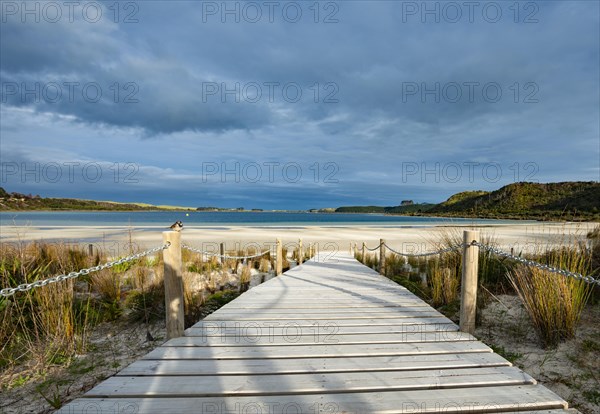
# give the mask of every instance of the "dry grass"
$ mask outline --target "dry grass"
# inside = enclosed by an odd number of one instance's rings
[[[90,300],[76,297],[74,280],[67,280],[24,292],[19,292],[12,296],[0,298],[0,311],[2,318],[0,325],[0,368],[4,371],[10,370],[19,365],[27,364],[33,372],[38,372],[61,359],[67,359],[76,352],[81,352],[85,347],[85,340],[89,326],[97,320],[93,314],[94,309]],[[63,274],[92,265],[97,259],[86,255],[79,247],[62,244],[19,243],[0,245],[0,286],[14,286],[39,280],[58,274]],[[1,383],[8,377],[2,376]]]
[[[560,341],[574,337],[576,328],[591,292],[591,286],[583,281],[553,273],[536,268],[523,265],[519,265],[507,275],[522,301],[529,315],[544,346],[555,347]],[[580,245],[574,245],[545,252],[542,256],[541,261],[555,267],[583,274],[589,274],[591,267],[591,257]]]
[[[103,300],[108,303],[119,302],[121,298],[121,293],[123,282],[122,276],[111,271],[107,270],[104,270],[91,275],[91,285],[93,286],[93,290],[100,295]]]
[[[184,312],[185,328],[188,328],[198,321],[200,312],[205,302],[204,291],[200,287],[199,275],[191,272],[183,272],[182,279],[183,279],[184,299]],[[162,299],[164,301],[164,295]]]
[[[90,351],[89,335],[101,326],[98,322],[109,321],[113,324],[134,323],[149,327],[151,322],[164,318],[163,258],[161,253],[107,269],[16,294],[10,297],[0,297],[0,389],[5,390],[41,382],[54,370],[67,367],[78,360],[79,356]],[[11,287],[91,267],[117,258],[108,256],[100,249],[94,249],[93,255],[89,256],[87,246],[41,243],[0,243],[0,287]],[[241,260],[227,260],[223,267],[216,257],[204,258],[183,249],[184,267],[183,273],[186,327],[227,301],[220,299],[208,306],[207,298],[214,297],[208,294],[232,282],[231,270],[239,268],[240,282],[248,287],[253,267],[265,272],[273,268],[269,254],[243,264]],[[259,251],[253,248],[228,253],[232,255],[254,254]],[[58,407],[60,402],[47,394]],[[127,254],[135,253],[132,248]]]
[[[259,266],[259,271],[265,273],[271,270],[271,264],[269,259],[264,257],[260,259]]]
[[[239,282],[240,284],[240,288],[242,291],[247,289],[251,279],[251,267],[248,265],[244,265],[241,270]]]
[[[440,266],[440,262],[436,262],[435,265],[430,268],[428,280],[433,304],[433,306],[437,307],[450,304],[454,302],[458,299],[459,295],[460,275],[458,275],[455,268],[445,267]]]

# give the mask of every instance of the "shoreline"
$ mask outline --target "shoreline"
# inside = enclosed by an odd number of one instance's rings
[[[239,213],[298,214],[331,215],[365,215],[389,217],[399,217],[443,219],[451,220],[455,219],[460,220],[487,220],[532,221],[542,223],[598,223],[598,220],[590,217],[582,217],[579,219],[566,219],[562,220],[558,217],[550,216],[546,218],[508,215],[503,217],[502,215],[493,217],[472,215],[458,215],[454,214],[440,215],[421,213],[410,213],[406,214],[398,213],[376,212],[340,212],[334,211],[328,212],[320,211],[298,210],[265,210],[261,209],[249,210],[226,209],[214,210],[198,210],[195,208],[178,207],[174,208],[152,208],[147,209],[143,208],[130,210],[124,209],[45,209],[23,210],[0,210],[0,214],[16,214],[23,213],[27,214],[36,213],[153,213],[216,213]]]
[[[421,252],[435,250],[445,233],[461,236],[463,230],[480,230],[482,240],[491,238],[501,248],[519,251],[530,251],[545,246],[556,246],[575,239],[584,242],[587,233],[599,225],[595,222],[576,223],[552,222],[524,222],[475,225],[467,223],[457,224],[410,226],[368,224],[296,225],[278,224],[264,225],[260,223],[249,225],[220,225],[186,226],[181,234],[183,242],[205,249],[223,242],[228,250],[260,245],[272,246],[278,237],[286,245],[295,246],[301,237],[305,246],[316,244],[319,249],[348,251],[351,243],[356,243],[359,252],[364,241],[370,249],[383,238],[394,249],[406,252]],[[134,227],[110,225],[38,226],[12,226],[2,226],[1,243],[11,243],[40,241],[50,243],[112,245],[116,255],[121,254],[130,241],[139,249],[153,248],[161,244],[163,232],[169,230],[163,226],[153,225]]]

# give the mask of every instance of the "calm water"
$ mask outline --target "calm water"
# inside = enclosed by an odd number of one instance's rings
[[[303,227],[312,225],[317,226],[381,225],[392,227],[422,227],[439,225],[498,224],[507,224],[515,222],[508,220],[497,220],[418,217],[390,216],[379,214],[335,214],[264,212],[163,212],[0,212],[0,226],[9,226],[13,225],[37,227],[72,226],[131,226],[137,228],[166,227],[176,220],[182,220],[186,226],[205,226],[212,227],[241,226]]]

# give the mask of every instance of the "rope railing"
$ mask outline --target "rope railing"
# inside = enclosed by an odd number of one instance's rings
[[[258,254],[253,255],[241,256],[233,256],[216,253],[212,252],[204,251],[195,248],[184,244],[182,244],[182,248],[192,252],[211,257],[217,257],[225,259],[248,259],[260,257],[272,251],[269,249],[264,251]]]
[[[380,244],[372,248],[370,248],[365,245],[366,250],[370,251],[374,251],[380,248],[383,243],[380,243]]]
[[[392,248],[388,245],[384,244],[385,247],[392,252],[397,255],[407,257],[423,257],[437,255],[461,249],[464,246],[461,244],[456,245],[441,249],[436,251],[420,253],[406,253],[397,251]]]
[[[13,295],[17,292],[24,292],[35,288],[62,281],[76,278],[80,276],[85,275],[106,269],[114,266],[133,261],[159,251],[167,249],[170,245],[170,243],[165,243],[164,245],[116,260],[100,265],[65,274],[59,275],[45,279],[19,285],[13,288],[5,288],[0,290],[0,296],[8,297]]]

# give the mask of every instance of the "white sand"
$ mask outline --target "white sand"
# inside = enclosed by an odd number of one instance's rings
[[[472,229],[481,230],[482,240],[491,237],[504,249],[514,248],[515,252],[530,251],[552,244],[559,244],[569,238],[584,240],[587,233],[599,223],[585,223],[517,222],[509,224],[479,226],[440,226],[404,228],[380,226],[357,225],[335,226],[298,226],[292,227],[260,226],[224,226],[216,227],[186,226],[182,234],[183,242],[204,250],[215,250],[218,243],[225,242],[227,249],[254,247],[258,248],[257,242],[262,249],[272,246],[276,238],[281,238],[285,245],[294,246],[301,237],[305,246],[315,242],[321,250],[339,250],[348,251],[351,243],[356,243],[359,249],[364,240],[369,248],[376,246],[382,237],[392,248],[406,252],[423,252],[435,249],[435,242],[440,239],[442,234],[451,232],[461,237],[463,230]],[[91,243],[103,248],[113,250],[117,255],[129,251],[129,228],[109,226],[90,226],[46,227],[42,228],[28,227],[3,226],[0,230],[3,242],[42,240],[49,242]],[[136,246],[143,249],[161,245],[162,232],[168,229],[160,227],[146,227],[142,229],[132,229],[131,239]]]

